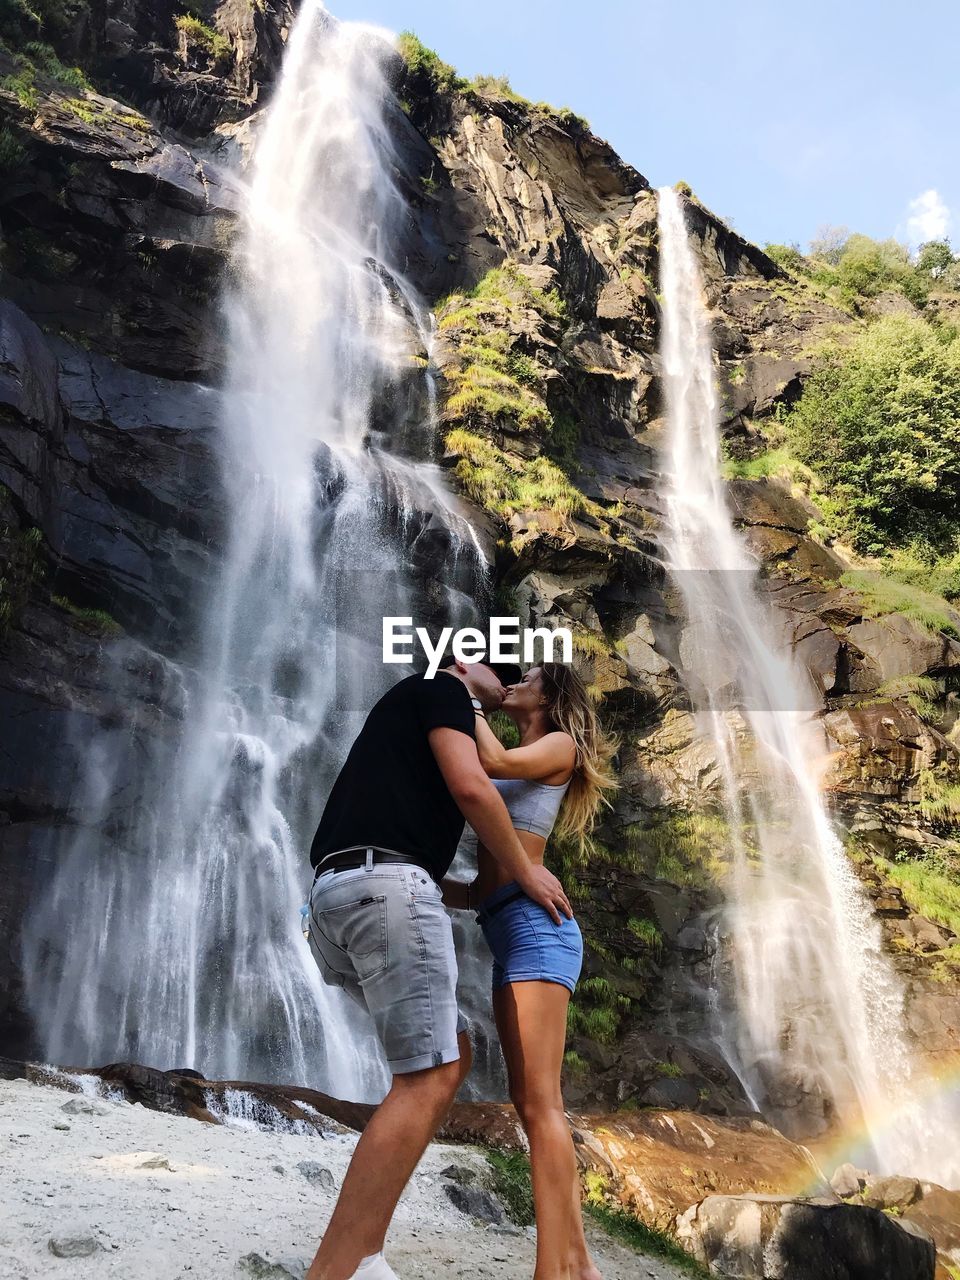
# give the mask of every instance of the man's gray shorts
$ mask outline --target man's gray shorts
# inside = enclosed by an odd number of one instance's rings
[[[450,918],[442,905],[440,888],[425,871],[413,865],[385,863],[321,874],[312,886],[309,945],[326,984],[342,988],[366,1007],[371,1015],[393,1074],[404,1074],[459,1060],[458,1034],[468,1025],[457,1008],[456,989],[458,972]]]

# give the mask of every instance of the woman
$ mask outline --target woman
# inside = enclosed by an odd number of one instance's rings
[[[560,1082],[569,1002],[582,966],[583,942],[577,922],[563,917],[559,926],[511,882],[482,844],[478,849],[478,875],[469,895],[493,955],[493,1005],[508,1072],[510,1095],[529,1139],[537,1229],[537,1260],[534,1280],[602,1280],[589,1255],[583,1227],[579,1183],[572,1139],[564,1113]],[[616,744],[602,732],[582,680],[569,665],[551,663],[529,669],[518,684],[508,687],[501,709],[517,724],[519,745],[505,749],[478,710],[476,732],[480,761],[502,795],[524,848],[531,860],[542,863],[551,832],[586,851],[590,832],[605,793],[616,785],[609,763]]]

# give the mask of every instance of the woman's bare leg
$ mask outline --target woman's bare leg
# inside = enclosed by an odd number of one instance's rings
[[[494,1010],[508,1071],[510,1094],[529,1139],[537,1231],[537,1259],[534,1280],[599,1280],[587,1254],[579,1206],[579,1183],[572,1139],[563,1108],[560,1079],[565,1040],[569,991],[558,983],[532,981],[509,984],[494,994]],[[574,1215],[574,1193],[577,1199]]]
[[[585,1234],[583,1216],[581,1190],[579,1176],[575,1175],[573,1190],[571,1228],[570,1280],[602,1280],[602,1276],[591,1257]]]

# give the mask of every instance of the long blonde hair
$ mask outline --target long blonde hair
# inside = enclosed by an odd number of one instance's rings
[[[590,835],[602,805],[611,806],[608,794],[620,786],[610,763],[620,743],[600,726],[593,703],[580,677],[572,667],[562,663],[544,663],[540,668],[543,691],[548,703],[547,711],[553,726],[573,738],[576,750],[574,770],[559,816],[555,831],[562,840],[571,842],[581,859],[586,859],[593,847]]]

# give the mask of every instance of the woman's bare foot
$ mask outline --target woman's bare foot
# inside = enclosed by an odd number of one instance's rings
[[[569,1266],[570,1280],[604,1280],[601,1273],[589,1257],[585,1259],[578,1257],[571,1260]]]

